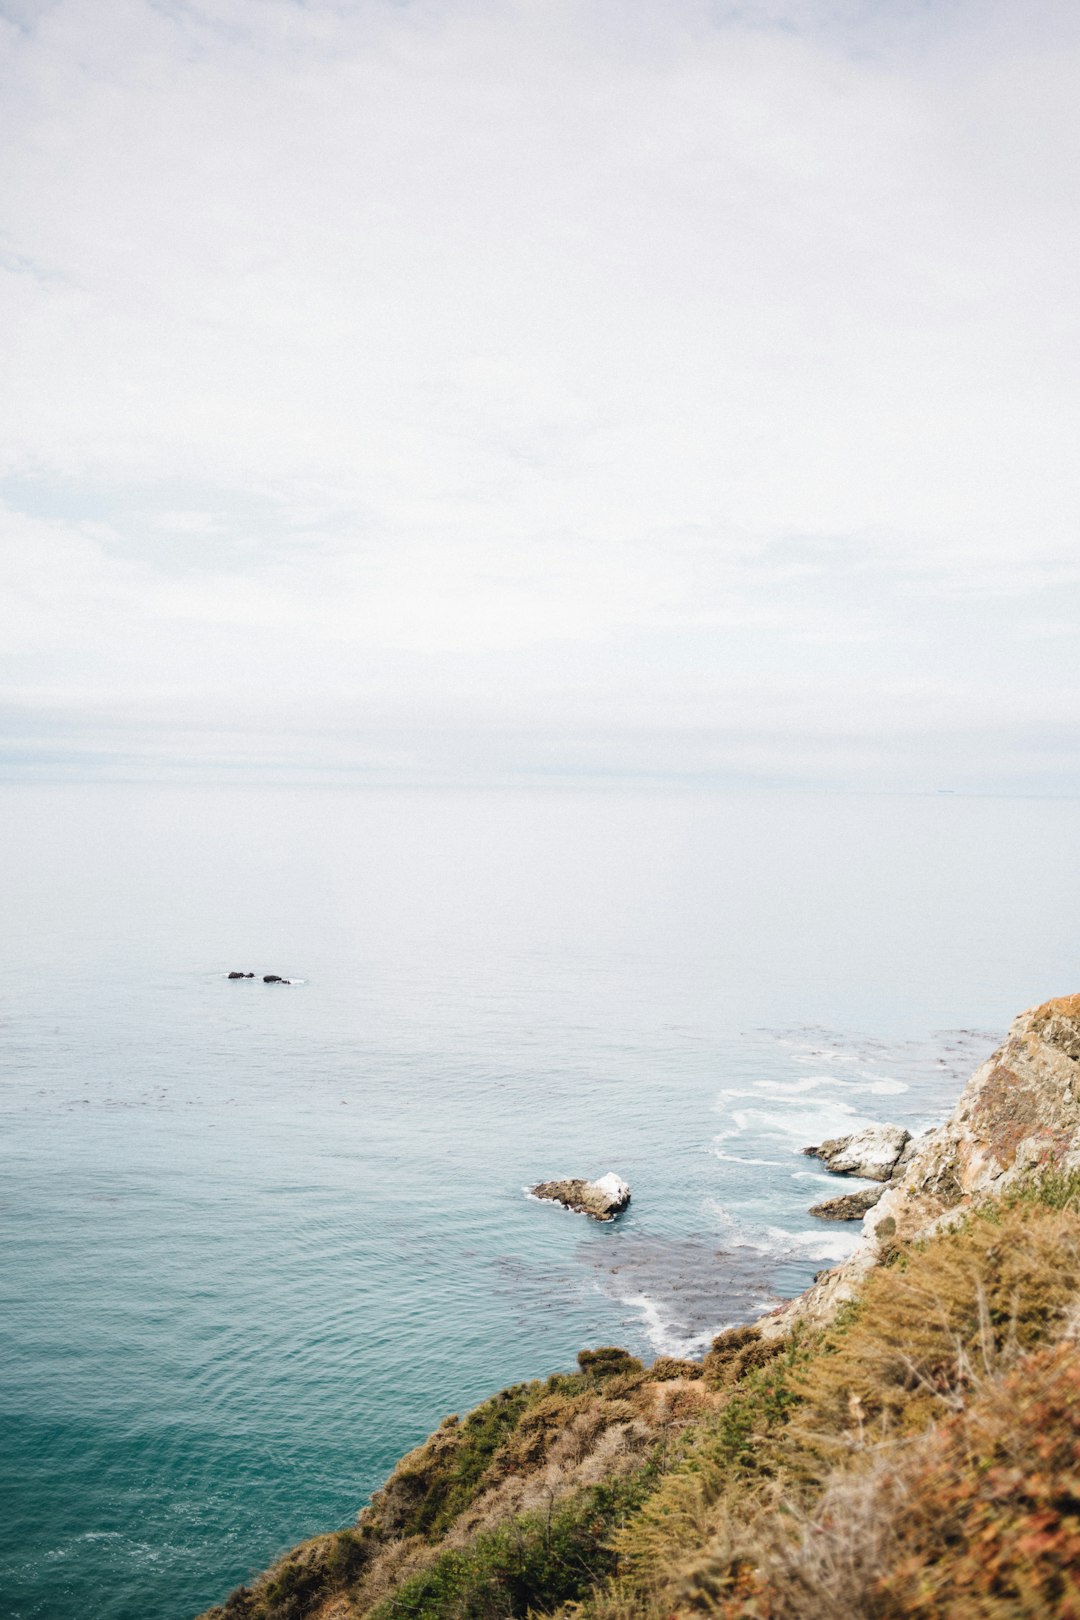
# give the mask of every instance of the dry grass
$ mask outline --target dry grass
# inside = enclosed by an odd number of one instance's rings
[[[669,1620],[700,1615],[726,1620],[1018,1620],[1045,1614],[1080,1620],[1080,1358],[1080,1181],[1062,1174],[1045,1177],[922,1244],[901,1246],[827,1332],[812,1340],[764,1341],[753,1328],[721,1334],[700,1367],[664,1362],[651,1372],[612,1347],[582,1353],[579,1372],[506,1391],[460,1422],[453,1418],[401,1463],[355,1531],[306,1543],[215,1615],[221,1620],[410,1620],[493,1620],[558,1613],[568,1620]]]
[[[1058,1209],[1027,1200],[986,1209],[871,1276],[857,1305],[815,1344],[789,1345],[766,1366],[733,1376],[733,1366],[755,1348],[747,1333],[721,1336],[711,1377],[720,1384],[720,1409],[687,1434],[684,1453],[616,1540],[621,1562],[616,1579],[576,1609],[582,1620],[663,1620],[699,1614],[760,1620],[871,1620],[874,1616],[949,1615],[954,1620],[1001,1620],[1060,1612],[1031,1605],[1023,1557],[1026,1535],[1041,1511],[1032,1448],[1050,1444],[1061,1481],[1076,1437],[1072,1396],[1019,1406],[1049,1354],[1056,1369],[1080,1364],[1073,1335],[1080,1316],[1080,1216],[1067,1198]],[[999,1493],[1008,1484],[997,1457],[1013,1430],[1015,1486],[992,1529],[1014,1574],[1002,1576],[1006,1598],[980,1596],[982,1606],[918,1607],[920,1584],[930,1590],[930,1567],[959,1557],[962,1525],[988,1469]],[[1054,1591],[1050,1571],[1072,1549],[1070,1519],[1065,1512],[1032,1592]],[[904,1580],[904,1606],[890,1606],[895,1583]],[[883,1568],[894,1571],[888,1590],[873,1585]],[[951,1525],[944,1542],[932,1543],[931,1530]],[[918,1505],[928,1499],[936,1503],[929,1516]],[[1057,1338],[1061,1351],[1038,1349]]]
[[[976,1381],[1006,1366],[1019,1352],[1049,1337],[1080,1290],[1080,1223],[1070,1210],[1049,1209],[1038,1204],[1017,1204],[1007,1210],[994,1205],[970,1216],[959,1229],[943,1233],[920,1250],[906,1252],[897,1264],[871,1273],[854,1312],[826,1337],[819,1353],[797,1374],[793,1385],[802,1402],[797,1424],[810,1449],[834,1457],[838,1447],[853,1452],[898,1432],[914,1432],[961,1404]]]
[[[969,1406],[914,1441],[877,1449],[864,1468],[839,1471],[830,1479],[812,1516],[780,1515],[760,1530],[752,1558],[739,1560],[737,1536],[715,1550],[686,1593],[685,1608],[733,1620],[966,1620],[1080,1619],[1080,1363],[1071,1344],[1028,1352],[1011,1371],[985,1379],[974,1392]]]

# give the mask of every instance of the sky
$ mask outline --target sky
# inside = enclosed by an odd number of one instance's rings
[[[912,792],[1080,793],[1080,8],[1071,0],[217,0],[0,0],[0,778],[335,780],[378,783],[666,782]]]

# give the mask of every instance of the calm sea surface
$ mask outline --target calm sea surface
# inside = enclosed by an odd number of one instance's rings
[[[1080,806],[1076,802],[640,792],[418,792],[106,787],[0,788],[2,1215],[0,1610],[12,1620],[185,1620],[302,1536],[348,1522],[399,1456],[441,1420],[505,1384],[570,1366],[581,1345],[617,1341],[642,1354],[700,1351],[713,1331],[801,1288],[852,1236],[805,1214],[828,1181],[798,1149],[863,1120],[935,1123],[1017,1010],[1080,985]],[[621,1222],[601,1227],[524,1195],[536,1178],[614,1170],[632,1182],[635,1201]],[[230,968],[294,976],[291,986],[225,979]]]

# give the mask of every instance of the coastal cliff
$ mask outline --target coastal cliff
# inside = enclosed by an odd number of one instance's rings
[[[795,1300],[755,1324],[721,1333],[700,1364],[663,1358],[649,1368],[615,1347],[581,1352],[577,1371],[501,1391],[462,1420],[453,1416],[400,1463],[352,1528],[306,1542],[206,1614],[206,1620],[493,1620],[548,1614],[566,1620],[661,1620],[706,1615],[742,1620],[914,1616],[996,1620],[1050,1614],[1080,1618],[1080,995],[1023,1013],[1002,1045],[970,1079],[949,1121],[917,1142],[901,1173],[866,1216],[857,1251]]]
[[[867,1274],[899,1243],[911,1244],[957,1222],[979,1201],[1002,1198],[1050,1169],[1067,1176],[1080,1171],[1080,994],[1053,1000],[1020,1015],[1011,1026],[1004,1042],[972,1075],[946,1124],[917,1141],[904,1170],[864,1217],[862,1238],[854,1254],[760,1326],[766,1336],[785,1336],[798,1324],[824,1326],[844,1303],[854,1298]]]

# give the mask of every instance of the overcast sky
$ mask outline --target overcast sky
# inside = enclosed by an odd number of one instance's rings
[[[380,781],[507,781],[619,776],[889,789],[1080,792],[1080,344],[1079,340],[1080,8],[1070,0],[306,0],[0,0],[0,775],[331,777]]]

